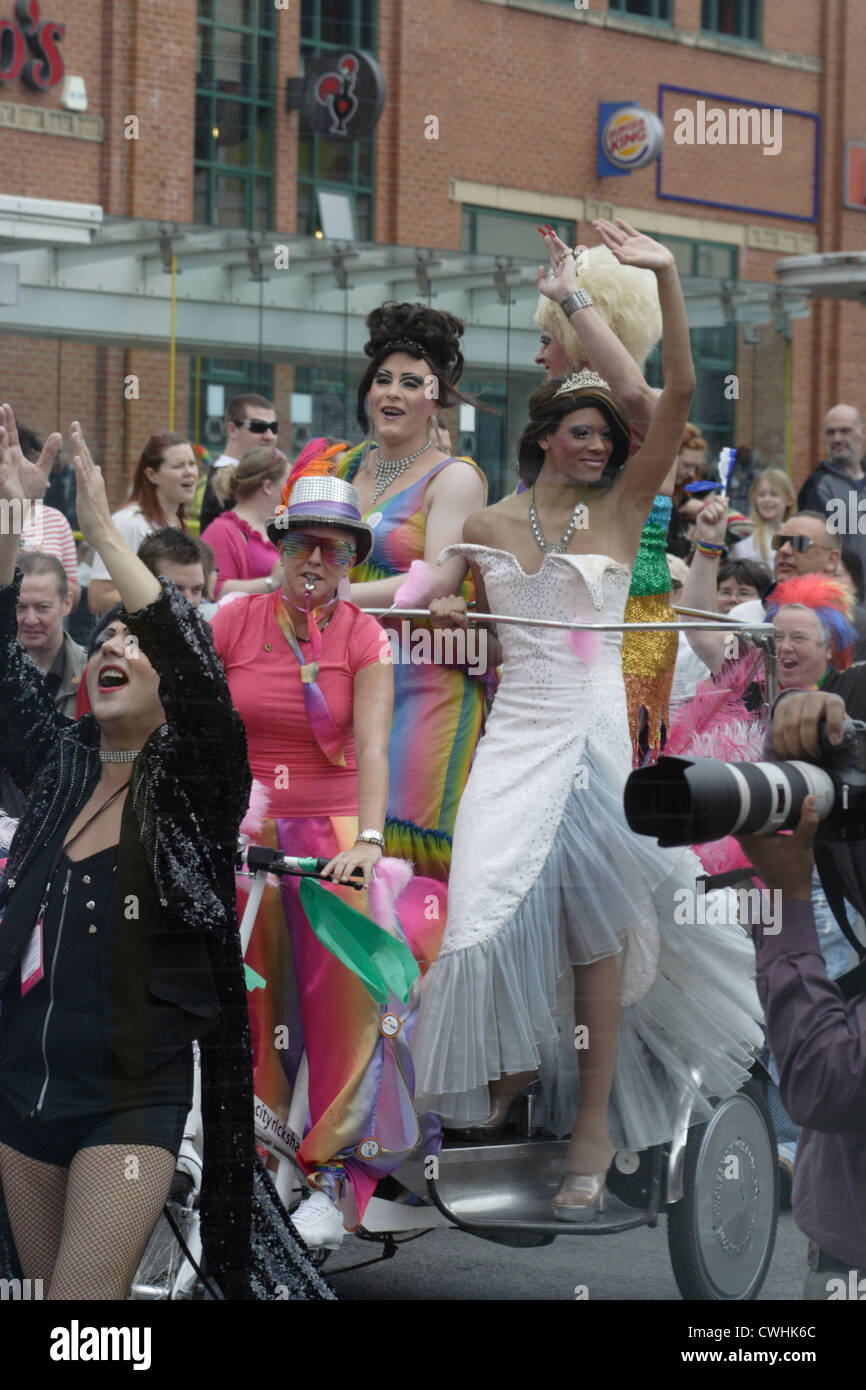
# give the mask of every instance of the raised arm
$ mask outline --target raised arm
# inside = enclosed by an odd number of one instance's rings
[[[560,305],[579,335],[591,368],[605,379],[623,406],[630,423],[639,437],[645,437],[660,392],[649,386],[636,362],[620,340],[593,306],[575,307],[569,311],[563,307],[563,301],[579,288],[579,254],[588,248],[576,246],[577,258],[552,229],[548,228],[543,233],[550,260],[550,278],[545,267],[539,267],[537,282],[540,292]]]
[[[680,606],[718,612],[717,586],[719,565],[727,526],[728,504],[726,499],[714,498],[703,506],[695,522],[695,551],[680,597]],[[723,666],[729,646],[729,635],[722,632],[697,631],[687,633],[687,638],[693,649],[714,675]]]
[[[657,276],[663,327],[662,343],[664,386],[655,408],[641,450],[627,461],[616,484],[640,515],[645,517],[679,450],[695,387],[695,373],[692,358],[686,309],[673,255],[667,248],[619,220],[615,224],[602,220],[595,224],[600,236],[621,263],[651,269]]]
[[[173,771],[179,782],[186,784],[204,820],[212,813],[216,818],[224,816],[228,805],[249,794],[244,728],[231,703],[226,677],[213,646],[208,626],[169,582],[164,587],[125,542],[113,523],[101,471],[93,462],[78,424],[72,430],[80,526],[86,540],[100,552],[126,611],[128,626],[159,675],[159,697],[171,732],[178,741],[180,755]]]
[[[59,714],[41,673],[17,640],[17,602],[20,585],[20,573],[16,576],[16,561],[22,528],[29,515],[31,493],[41,495],[41,487],[30,487],[27,470],[36,470],[47,478],[61,438],[53,435],[46,444],[38,464],[28,463],[20,447],[14,413],[8,404],[0,406],[0,603],[0,762],[21,790],[26,791],[42,761],[54,744],[58,731],[70,722]]]

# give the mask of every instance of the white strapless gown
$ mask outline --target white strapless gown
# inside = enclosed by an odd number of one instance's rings
[[[731,1096],[747,1077],[753,1053],[762,1044],[752,945],[740,926],[676,926],[677,890],[692,890],[702,866],[689,849],[664,850],[628,829],[623,812],[623,788],[632,760],[621,664],[621,633],[600,633],[601,651],[590,665],[576,657],[563,630],[501,624],[502,677],[457,815],[449,889],[448,921],[439,958],[427,974],[412,1049],[416,1066],[416,1103],[454,1126],[484,1122],[489,1112],[488,1082],[502,1074],[541,1070],[541,1122],[558,1133],[569,1133],[580,1101],[572,967],[620,953],[622,1012],[611,1104],[611,1139],[637,1150],[670,1139],[683,1092],[693,1093],[695,1120],[710,1113],[706,1098]],[[509,552],[462,544],[445,552],[473,559],[483,576],[491,612],[583,622],[622,622],[630,581],[630,569],[604,555],[547,555],[539,572],[528,576]]]

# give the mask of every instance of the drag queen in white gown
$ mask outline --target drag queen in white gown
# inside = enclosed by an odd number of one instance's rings
[[[501,1128],[511,1100],[525,1084],[540,1075],[543,1122],[558,1133],[572,1132],[564,1183],[553,1204],[558,1217],[584,1220],[601,1207],[605,1176],[616,1146],[640,1149],[671,1138],[684,1094],[693,1096],[695,1121],[710,1113],[706,1098],[730,1096],[743,1083],[761,1039],[751,944],[740,926],[698,926],[689,907],[701,865],[689,850],[664,850],[627,830],[621,799],[631,757],[618,632],[570,640],[564,631],[502,624],[489,643],[489,663],[502,666],[502,679],[457,817],[449,892],[449,918],[438,962],[429,971],[413,1046],[418,1106],[438,1112],[448,1127]],[[680,441],[695,385],[685,309],[671,252],[621,222],[598,224],[603,238],[622,262],[655,270],[662,305],[665,385],[640,452],[630,457],[628,421],[604,382],[592,373],[548,383],[534,393],[518,454],[521,476],[534,486],[468,518],[460,551],[471,564],[481,611],[582,622],[622,622],[640,530]],[[430,605],[444,624],[465,625],[464,600],[454,597]],[[544,291],[557,294],[556,275]]]

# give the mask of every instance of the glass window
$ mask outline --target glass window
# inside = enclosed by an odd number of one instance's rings
[[[762,39],[762,0],[702,0],[702,13],[701,26],[703,30],[760,43]]]
[[[610,11],[663,21],[668,23],[672,22],[672,0],[609,0],[609,7]]]
[[[198,0],[195,156],[194,167],[195,221],[230,227],[266,228],[272,221],[274,99],[276,51],[275,42],[277,11],[271,0]]]
[[[354,201],[358,233],[361,240],[372,240],[374,227],[375,134],[358,141],[333,139],[310,133],[301,117],[299,135],[297,229],[300,234],[311,235],[319,231],[317,190],[350,193]],[[377,0],[301,0],[301,71],[305,71],[305,63],[333,49],[353,47],[375,55],[377,48]]]
[[[244,394],[258,394],[273,400],[273,370],[270,365],[252,360],[192,357],[190,361],[190,402],[191,434],[194,442],[205,446],[214,460],[222,451],[225,441],[224,414],[209,417],[207,413],[208,385],[221,385],[224,389],[224,399],[226,404],[236,396]]]
[[[518,214],[495,210],[464,206],[462,213],[462,251],[530,259],[540,263],[544,260],[544,247],[537,228],[545,222],[544,216]],[[568,244],[573,244],[575,229],[574,223],[560,219],[552,224],[560,237]]]

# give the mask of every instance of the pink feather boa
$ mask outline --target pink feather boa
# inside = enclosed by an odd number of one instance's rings
[[[680,707],[673,719],[665,748],[665,756],[688,758],[710,758],[724,762],[757,762],[761,758],[764,734],[760,718],[746,708],[744,699],[746,688],[759,674],[753,657],[745,656],[739,660],[727,662],[715,677],[700,683],[693,698]],[[749,866],[749,862],[735,837],[729,837],[693,847],[706,871],[715,874]]]

